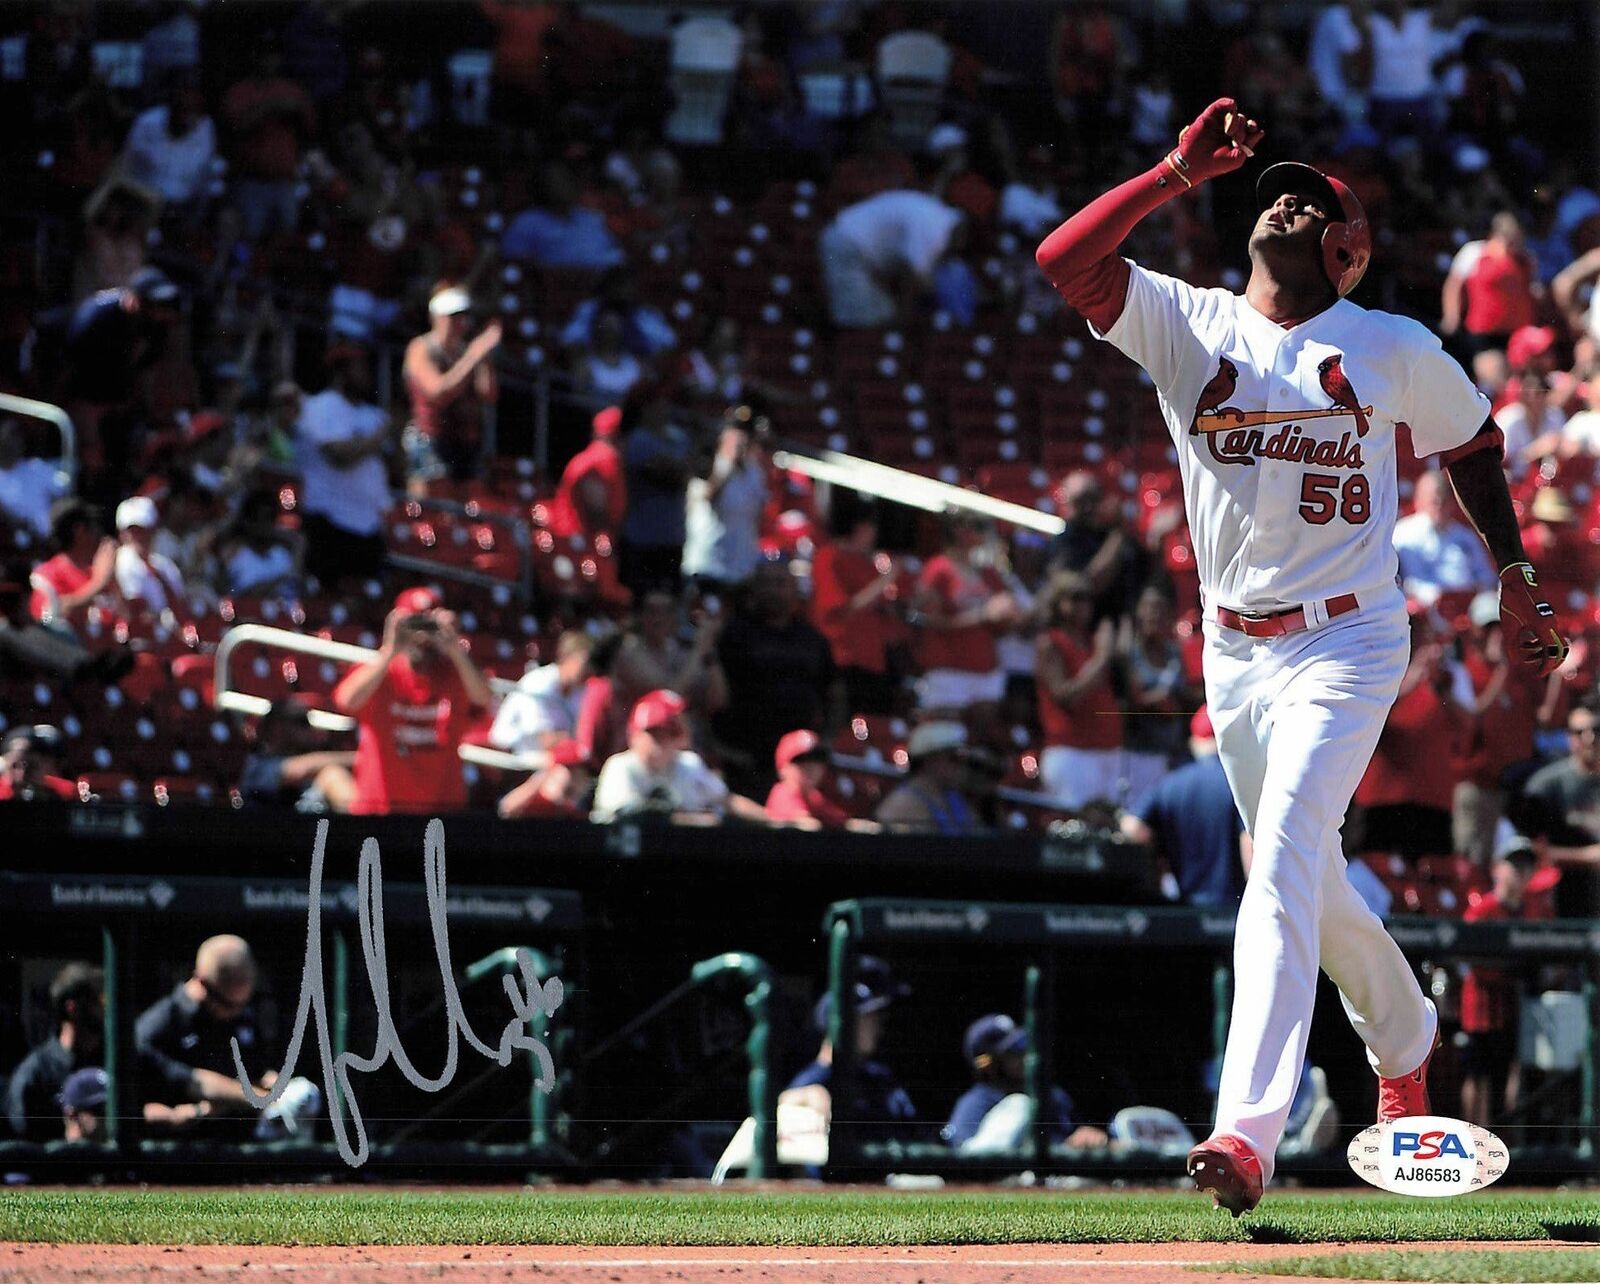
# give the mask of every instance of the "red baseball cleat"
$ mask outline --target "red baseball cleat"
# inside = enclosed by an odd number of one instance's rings
[[[1379,1077],[1377,1122],[1381,1124],[1405,1117],[1431,1115],[1431,1109],[1427,1085],[1427,1072],[1433,1054],[1439,1045],[1437,1036],[1433,1047],[1420,1066],[1410,1074],[1394,1078]]]
[[[1215,1206],[1227,1209],[1235,1218],[1256,1207],[1263,1195],[1263,1176],[1259,1159],[1243,1140],[1229,1135],[1218,1135],[1193,1148],[1188,1154],[1188,1173],[1199,1189],[1213,1194]]]

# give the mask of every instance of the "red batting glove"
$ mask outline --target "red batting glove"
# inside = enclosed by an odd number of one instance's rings
[[[1190,187],[1240,168],[1264,138],[1264,132],[1255,120],[1247,118],[1232,98],[1220,98],[1206,108],[1195,121],[1180,132],[1178,146],[1166,157],[1166,163],[1178,180]]]
[[[1567,657],[1570,647],[1555,625],[1555,614],[1539,587],[1534,567],[1529,562],[1516,562],[1500,571],[1500,610],[1502,627],[1508,640],[1514,640],[1513,652],[1525,665],[1536,666],[1539,677],[1544,677],[1555,671]]]

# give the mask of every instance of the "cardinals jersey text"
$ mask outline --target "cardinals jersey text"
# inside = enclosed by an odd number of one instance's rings
[[[1392,536],[1398,505],[1395,427],[1407,423],[1418,456],[1450,451],[1471,441],[1489,416],[1489,404],[1426,328],[1407,318],[1366,310],[1346,300],[1287,329],[1254,311],[1243,297],[1222,289],[1200,289],[1132,264],[1125,309],[1104,338],[1140,364],[1152,378],[1179,454],[1188,516],[1206,603],[1250,611],[1276,611],[1347,593],[1371,595],[1392,587],[1398,566]]]

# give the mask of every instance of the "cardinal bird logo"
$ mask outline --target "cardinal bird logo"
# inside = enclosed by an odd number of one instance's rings
[[[1372,411],[1371,407],[1362,407],[1358,398],[1342,368],[1342,354],[1335,353],[1322,361],[1318,366],[1318,374],[1321,388],[1334,401],[1335,405],[1350,413],[1355,419],[1358,438],[1366,437],[1369,427],[1368,417]]]
[[[1236,391],[1238,368],[1226,358],[1220,358],[1218,371],[1202,390],[1190,428],[1191,435],[1214,434],[1234,429],[1259,428],[1318,419],[1354,416],[1358,439],[1367,435],[1372,406],[1362,406],[1342,369],[1342,354],[1335,353],[1318,364],[1320,387],[1335,402],[1331,407],[1282,410],[1244,410],[1224,404]]]
[[[1231,408],[1223,408],[1225,402],[1234,394],[1238,380],[1238,370],[1235,364],[1225,357],[1220,357],[1217,372],[1201,391],[1191,425],[1191,434],[1215,429],[1201,426],[1201,417],[1237,417],[1240,412]]]

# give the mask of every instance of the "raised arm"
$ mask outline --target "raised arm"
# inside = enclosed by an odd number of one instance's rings
[[[1259,126],[1238,109],[1234,99],[1218,99],[1180,133],[1179,144],[1151,169],[1109,191],[1069,218],[1042,242],[1036,252],[1036,262],[1068,302],[1103,332],[1115,324],[1122,312],[1128,284],[1128,266],[1115,252],[1139,221],[1169,199],[1192,189],[1208,179],[1240,168],[1264,135]]]
[[[1551,293],[1557,305],[1570,319],[1577,320],[1582,316],[1577,304],[1576,294],[1582,284],[1600,274],[1600,247],[1585,253],[1557,274],[1551,283]]]
[[[401,613],[395,609],[386,618],[381,648],[373,659],[351,670],[338,684],[333,693],[333,701],[336,709],[346,714],[355,714],[367,705],[379,690],[398,651],[398,632]]]

